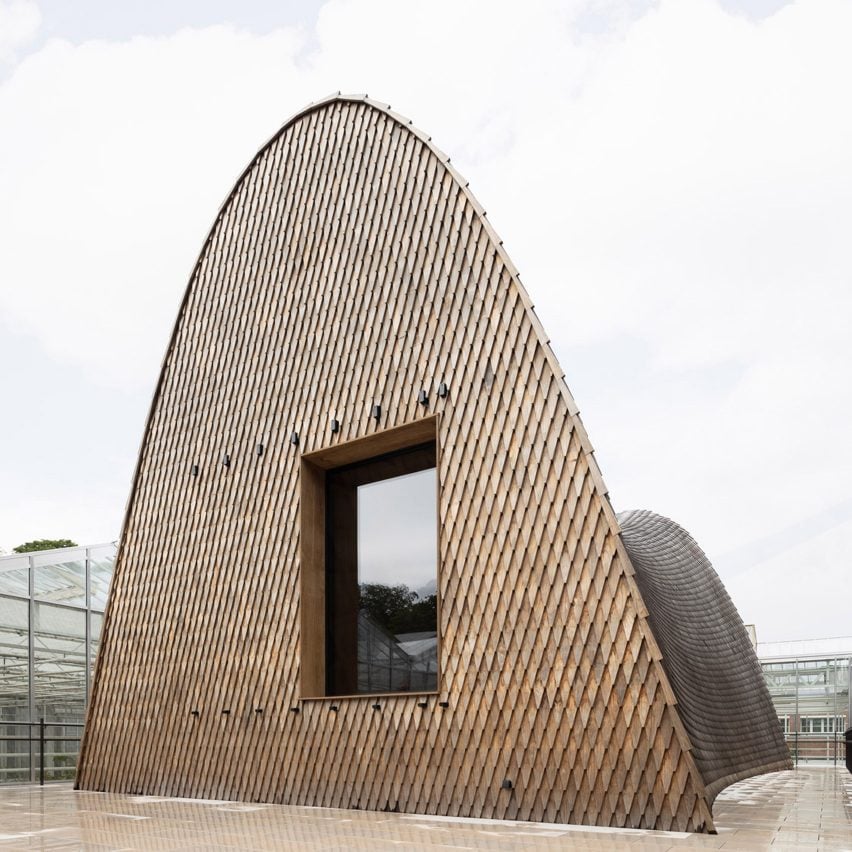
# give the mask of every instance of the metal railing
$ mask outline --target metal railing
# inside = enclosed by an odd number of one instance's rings
[[[0,720],[0,727],[29,728],[29,734],[25,736],[16,736],[0,735],[0,745],[7,743],[27,743],[30,747],[29,753],[30,763],[30,773],[32,777],[33,744],[38,743],[38,772],[39,784],[43,786],[45,782],[46,757],[51,756],[55,758],[62,755],[55,754],[48,755],[45,747],[47,743],[70,742],[79,745],[82,736],[72,737],[65,734],[54,736],[48,736],[46,729],[54,727],[79,729],[82,733],[83,724],[60,721],[47,721],[43,718],[36,722],[29,722],[6,720]],[[78,753],[74,752],[74,766],[48,766],[47,769],[76,769],[76,760]],[[9,753],[0,748],[0,761],[3,757],[20,756],[22,752]],[[37,729],[35,737],[32,729]]]
[[[787,745],[796,766],[801,762],[811,762],[844,764],[846,755],[846,742],[843,732],[837,732],[813,734],[793,731],[784,734]]]

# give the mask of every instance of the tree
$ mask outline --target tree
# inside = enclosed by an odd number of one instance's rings
[[[74,547],[78,545],[69,539],[60,539],[56,540],[42,539],[28,542],[13,548],[13,552],[18,553],[26,553],[54,549],[61,548]]]
[[[360,605],[374,622],[385,628],[395,635],[407,633],[436,630],[437,621],[437,595],[431,595],[423,598],[403,584],[391,585],[370,583],[360,584]]]

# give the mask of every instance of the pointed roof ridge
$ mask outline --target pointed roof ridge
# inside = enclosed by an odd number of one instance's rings
[[[159,367],[158,380],[153,391],[146,418],[118,540],[122,540],[136,487],[142,448],[158,400],[168,356],[171,351],[188,298],[211,239],[223,215],[243,182],[257,165],[264,153],[291,127],[310,114],[338,103],[364,104],[384,114],[417,137],[438,158],[460,187],[467,201],[472,205],[512,280],[556,379],[560,392],[577,424],[579,439],[590,460],[590,473],[601,496],[607,498],[605,510],[611,515],[610,521],[617,527],[618,521],[608,498],[608,491],[594,454],[594,449],[580,417],[579,408],[567,384],[563,370],[550,344],[550,340],[536,312],[532,300],[504,246],[503,241],[492,225],[484,208],[470,189],[469,182],[451,163],[451,158],[434,144],[431,136],[415,126],[412,120],[393,110],[390,104],[370,98],[368,94],[343,94],[338,90],[308,104],[288,117],[280,126],[257,150],[235,180],[219,207],[202,241],[186,283]]]

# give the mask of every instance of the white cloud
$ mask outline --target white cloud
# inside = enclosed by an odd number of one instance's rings
[[[850,325],[852,310],[848,235],[852,230],[852,113],[844,108],[852,61],[844,39],[852,24],[852,6],[842,0],[798,0],[757,21],[729,13],[711,0],[583,3],[460,3],[402,4],[394,0],[332,0],[322,8],[315,34],[282,29],[261,38],[229,27],[186,30],[169,37],[73,45],[55,40],[21,62],[0,89],[0,177],[0,308],[10,322],[38,337],[56,358],[76,363],[91,378],[149,392],[186,278],[219,203],[250,156],[290,113],[331,90],[364,91],[387,101],[433,135],[471,182],[522,272],[580,403],[616,507],[664,511],[691,530],[726,577],[725,555],[850,498],[852,451],[845,427],[852,416]],[[773,566],[755,568],[771,583]]]
[[[0,0],[0,64],[14,61],[19,49],[29,43],[37,32],[41,22],[41,15],[37,4],[28,0]]]
[[[259,39],[224,27],[197,31],[187,30],[169,38],[142,38],[123,43],[92,42],[76,47],[56,39],[22,63],[0,92],[0,116],[15,131],[0,138],[0,189],[7,202],[0,211],[4,264],[0,304],[59,358],[70,358],[114,383],[150,386],[182,291],[205,233],[233,180],[262,140],[274,131],[288,107],[270,105],[271,86],[289,91],[298,75],[293,62],[299,43],[291,32]],[[268,77],[262,97],[250,87],[255,76]]]

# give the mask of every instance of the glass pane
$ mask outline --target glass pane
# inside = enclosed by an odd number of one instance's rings
[[[103,615],[93,612],[90,615],[90,665],[91,669],[90,674],[90,682],[93,682],[95,669],[103,622]]]
[[[101,633],[103,622],[103,615],[92,611],[91,616],[91,629],[90,634],[92,643],[95,644],[100,641]]]
[[[69,781],[75,778],[82,728],[75,724],[54,723],[45,725],[45,780],[52,781]],[[34,737],[39,735],[38,729],[34,729]]]
[[[35,607],[35,628],[36,636],[51,637],[70,637],[85,640],[85,613],[76,609],[37,603]],[[38,645],[35,651],[38,652]]]
[[[28,695],[29,673],[28,648],[28,602],[0,597],[0,684],[0,782],[30,781],[30,766],[29,727],[10,723],[29,721]]]
[[[437,690],[437,501],[436,446],[430,442],[331,470],[326,474],[326,567],[325,588],[326,610],[326,695],[338,695]]]
[[[843,761],[843,747],[840,735],[846,726],[846,715],[841,715],[848,705],[848,662],[844,659],[792,660],[763,664],[765,678],[777,713],[787,718],[785,737],[795,761]]]
[[[359,598],[358,629],[358,692],[433,690],[437,688],[437,591],[436,472],[433,468],[358,486],[357,492],[357,555]]]
[[[29,568],[29,558],[25,556],[0,558],[0,593],[5,593],[23,596],[29,596],[28,574]]]
[[[89,549],[90,569],[90,583],[91,605],[92,609],[103,611],[106,605],[107,597],[114,567],[116,548],[113,544],[106,547]]]
[[[34,598],[43,600],[77,606],[85,606],[85,550],[79,548],[69,549],[68,554],[54,552],[49,555],[34,556]]]
[[[49,780],[68,780],[74,777],[81,728],[73,726],[84,722],[86,658],[85,651],[85,611],[37,603],[35,609],[34,654],[34,711],[36,719],[44,718],[49,727],[45,747],[45,777]]]
[[[36,621],[34,635],[34,695],[37,717],[51,720],[81,721],[85,696],[85,612],[36,603]]]

